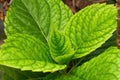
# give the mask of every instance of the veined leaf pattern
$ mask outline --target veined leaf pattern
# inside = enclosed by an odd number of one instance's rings
[[[68,23],[68,24],[65,30],[66,35],[70,38],[72,45],[74,48],[76,52],[74,58],[79,58],[84,56],[88,54],[96,49],[102,45],[106,40],[112,36],[112,34],[116,29],[116,13],[117,13],[116,9],[113,5],[99,4],[94,4],[92,5],[87,7],[82,10],[74,15],[70,20]]]
[[[50,36],[51,34],[49,43],[50,45],[50,52],[53,59],[57,62],[61,64],[68,63],[72,58],[74,54],[74,50],[71,45],[69,38],[62,33],[56,29],[54,28],[56,27],[52,27],[52,30]]]
[[[29,70],[36,71],[49,72],[53,72],[55,71],[64,69],[67,66],[65,65],[61,65],[57,64],[53,61],[49,52],[49,50],[47,46],[41,41],[40,40],[35,38],[35,37],[25,34],[17,34],[9,37],[8,38],[5,42],[5,43],[2,47],[2,49],[0,53],[1,53],[0,56],[0,64],[12,67],[21,69],[22,70]]]

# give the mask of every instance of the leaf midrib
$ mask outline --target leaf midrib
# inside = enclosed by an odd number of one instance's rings
[[[36,20],[30,12],[29,10],[23,1],[24,0],[21,0],[23,4],[26,8],[28,12],[28,14],[30,14],[33,19],[38,26],[39,29],[46,41],[48,44],[48,40],[46,38],[45,34],[42,30],[38,22],[37,20],[36,22]]]

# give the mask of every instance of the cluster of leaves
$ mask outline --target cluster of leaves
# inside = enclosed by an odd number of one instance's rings
[[[100,50],[101,45],[111,37],[116,29],[116,15],[117,11],[114,5],[98,4],[94,4],[83,9],[79,12],[73,15],[69,8],[60,0],[14,0],[7,14],[5,21],[5,30],[7,37],[4,44],[1,46],[0,55],[0,65],[1,63],[0,69],[4,72],[3,76],[3,80],[74,80],[119,80],[120,78],[120,51],[116,47],[112,46],[105,50],[98,56],[83,64],[79,66],[74,65],[73,68],[68,69],[71,61],[81,58],[89,54],[97,49]],[[77,64],[80,62],[78,60]]]

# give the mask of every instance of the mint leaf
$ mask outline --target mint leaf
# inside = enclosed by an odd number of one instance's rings
[[[102,53],[108,48],[111,46],[116,46],[116,32],[114,32],[112,36],[103,44],[102,45],[102,46],[98,48],[94,51],[85,57],[84,60],[86,58],[87,61],[92,58]]]
[[[5,42],[5,43],[2,47],[2,49],[0,53],[0,64],[12,67],[21,69],[22,70],[27,70],[38,71],[49,72],[53,72],[55,71],[64,69],[67,66],[65,65],[61,65],[57,64],[53,61],[49,52],[48,46],[47,46],[40,40],[32,36],[25,34],[15,34],[15,35],[8,37],[8,38]]]
[[[61,0],[39,0],[41,1],[35,0],[14,0],[8,12],[7,13],[5,24],[5,30],[8,38],[2,48],[2,50],[0,56],[1,60],[0,58],[1,63],[0,64],[12,67],[17,68],[24,70],[40,71],[47,72],[53,72],[55,71],[64,69],[66,66],[67,65],[60,65],[55,63],[51,57],[49,50],[48,42],[50,25],[53,23],[57,26],[57,29],[62,30],[65,28],[66,23],[73,14],[72,13],[68,8],[68,7],[63,4]],[[63,14],[66,14],[64,17]],[[56,20],[57,18],[57,22]],[[58,16],[55,16],[56,15]],[[11,56],[13,57],[10,57]]]
[[[120,69],[119,71],[120,63],[120,53],[119,49],[118,49],[115,47],[111,47],[107,49],[107,50],[97,57],[96,57],[91,60],[87,62],[81,66],[78,67],[71,72],[71,74],[82,79],[83,80],[119,80],[120,78]]]
[[[67,23],[69,19],[72,15],[72,12],[61,2],[63,1],[57,0],[31,0],[33,1],[29,0],[14,0],[11,6],[10,7],[9,12],[8,10],[5,22],[5,28],[7,36],[9,36],[13,34],[19,33],[23,33],[35,36],[35,37],[39,38],[44,42],[46,43],[48,34],[49,34],[49,31],[51,23],[54,23],[59,29],[63,29],[65,27],[66,21]],[[64,14],[66,15],[63,15]]]
[[[116,16],[117,10],[116,12],[116,7],[112,6],[114,5],[99,4],[96,4],[89,6],[85,8],[79,12],[74,15],[70,20],[67,25],[66,29],[65,30],[66,35],[70,38],[72,45],[76,51],[74,58],[79,58],[88,54],[96,49],[102,45],[107,39],[111,37],[113,32],[115,31],[116,27]]]
[[[7,36],[18,33],[23,33],[35,36],[35,37],[39,38],[43,41],[46,42],[45,36],[45,32],[47,35],[47,29],[46,31],[41,29],[44,27],[48,27],[50,23],[49,21],[50,17],[49,18],[50,14],[48,11],[49,7],[48,4],[47,6],[45,0],[40,1],[40,0],[14,0],[11,6],[10,7],[9,12],[8,10],[7,15],[5,21],[5,28]],[[44,8],[43,6],[44,4]]]
[[[73,15],[71,11],[62,1],[63,0],[46,0],[48,3],[50,7],[51,15],[50,20],[51,18],[52,24],[53,22],[55,26],[56,24],[57,29],[62,30],[66,27],[66,24]]]
[[[51,31],[49,43],[50,45],[50,52],[52,57],[57,63],[64,64],[69,62],[72,58],[74,54],[74,50],[72,48],[69,38],[59,31],[54,27],[53,26]]]
[[[107,49],[107,50],[97,57],[94,58],[80,66],[72,70],[72,72],[66,74],[62,74],[55,72],[57,73],[47,75],[44,80],[119,80],[120,78],[120,69],[119,71],[120,63],[120,51],[115,47],[111,47]]]

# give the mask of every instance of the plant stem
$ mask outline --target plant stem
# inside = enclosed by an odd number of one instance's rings
[[[74,65],[76,66],[73,66],[67,74],[68,74],[80,64],[84,59],[83,57],[82,60],[81,58],[77,64]]]
[[[117,20],[117,37],[116,41],[118,49],[120,49],[120,0],[116,0],[117,4],[116,2],[117,11],[118,9]]]

